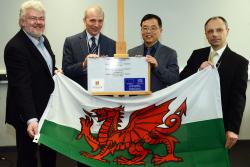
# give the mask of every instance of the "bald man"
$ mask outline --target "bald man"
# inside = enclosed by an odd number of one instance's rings
[[[83,32],[77,34],[66,38],[64,45],[63,54],[63,58],[62,67],[65,75],[80,84],[83,88],[87,90],[87,58],[91,57],[106,56],[113,56],[115,53],[115,41],[102,34],[101,31],[104,21],[104,13],[101,7],[97,6],[91,6],[85,10],[84,14],[83,21],[85,28]],[[88,165],[78,163],[78,167],[84,167]]]
[[[85,26],[85,30],[80,33],[66,38],[64,45],[63,54],[63,58],[62,67],[65,75],[80,84],[83,88],[87,89],[87,57],[109,56],[113,56],[115,53],[115,41],[102,34],[101,31],[104,21],[104,13],[101,7],[97,6],[92,6],[85,10],[83,21]]]

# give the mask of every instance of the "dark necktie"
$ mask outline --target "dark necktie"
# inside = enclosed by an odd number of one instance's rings
[[[146,55],[151,55],[151,49],[153,48],[147,48]]]
[[[91,37],[92,44],[90,48],[90,54],[97,54],[97,46],[95,41],[95,37]]]

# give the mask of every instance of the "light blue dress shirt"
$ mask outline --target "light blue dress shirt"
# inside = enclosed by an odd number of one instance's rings
[[[38,40],[27,33],[25,32],[29,38],[39,51],[43,57],[46,62],[48,67],[51,74],[52,76],[53,71],[53,67],[52,67],[53,65],[51,56],[48,51],[44,45],[44,37],[42,36],[38,39],[40,40]]]
[[[30,35],[24,31],[29,38],[39,51],[43,57],[46,62],[48,67],[51,74],[52,76],[53,71],[53,67],[52,67],[53,65],[51,56],[48,51],[44,45],[44,37],[42,36],[38,39],[40,40],[38,40]],[[32,122],[34,121],[38,122],[38,119],[36,118],[32,118],[27,121],[27,125]]]

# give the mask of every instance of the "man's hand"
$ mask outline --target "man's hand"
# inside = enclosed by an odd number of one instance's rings
[[[100,57],[98,55],[94,54],[89,54],[85,59],[83,63],[82,64],[83,68],[86,68],[87,66],[87,58],[95,58]]]
[[[63,70],[61,69],[57,69],[53,71],[55,72],[53,73],[58,74],[63,74]]]
[[[30,137],[33,139],[34,137],[38,132],[38,122],[37,121],[33,121],[29,123],[27,129],[27,131]]]
[[[231,131],[227,131],[226,134],[226,141],[225,148],[231,149],[236,143],[238,139],[238,135],[235,133]]]
[[[214,66],[211,61],[205,61],[200,65],[199,70],[202,70],[209,66],[215,67]]]
[[[156,59],[153,57],[149,55],[146,55],[146,61],[151,64],[156,68],[158,67],[158,63]]]

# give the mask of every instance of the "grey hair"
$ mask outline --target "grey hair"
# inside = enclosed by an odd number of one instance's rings
[[[104,12],[102,8],[101,7],[97,5],[94,5],[89,7],[85,10],[84,14],[84,18],[83,19],[85,22],[88,12],[90,11],[88,10],[95,9],[93,10],[97,11],[102,14],[102,15],[104,19]]]
[[[21,22],[24,16],[25,16],[28,9],[32,9],[42,12],[46,13],[45,12],[45,8],[43,4],[42,5],[41,1],[31,0],[29,0],[23,3],[22,4],[20,8],[19,17],[19,25],[21,28]]]

